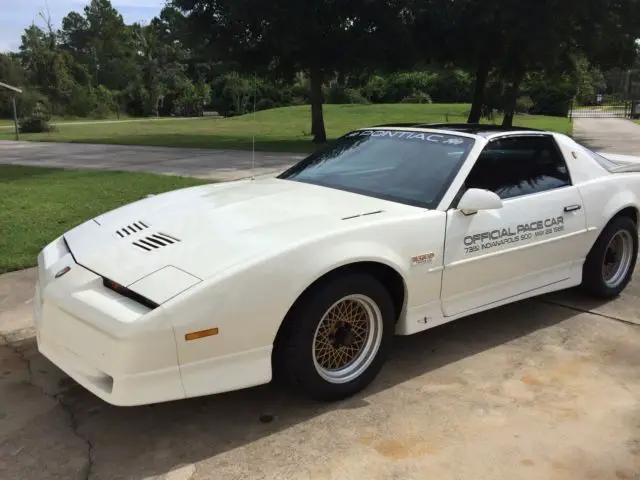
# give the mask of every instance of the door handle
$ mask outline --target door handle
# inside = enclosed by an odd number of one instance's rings
[[[565,206],[564,208],[564,212],[571,212],[576,211],[581,209],[583,207],[580,205],[571,205],[569,206]]]

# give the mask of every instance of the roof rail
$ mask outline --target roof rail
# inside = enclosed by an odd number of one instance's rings
[[[500,132],[519,131],[543,131],[535,128],[514,126],[510,127],[504,127],[501,125],[470,123],[432,123],[410,122],[405,123],[394,123],[377,125],[373,126],[377,128],[384,127],[396,127],[419,128],[426,128],[450,130],[454,130],[472,133],[481,131],[485,132],[494,131]]]

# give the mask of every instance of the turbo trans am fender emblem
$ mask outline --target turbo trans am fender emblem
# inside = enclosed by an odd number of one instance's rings
[[[431,252],[411,257],[412,266],[413,265],[414,266],[427,263],[431,263],[435,256],[435,253]]]

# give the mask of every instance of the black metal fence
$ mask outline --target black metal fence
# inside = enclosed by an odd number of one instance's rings
[[[576,98],[571,106],[569,114],[570,118],[627,118],[631,117],[633,104],[632,100],[620,95],[593,94],[588,96]]]

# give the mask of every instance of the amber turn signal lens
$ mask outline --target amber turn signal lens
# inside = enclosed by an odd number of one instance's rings
[[[218,328],[212,328],[210,329],[204,330],[185,334],[185,340],[188,341],[194,340],[217,335],[219,331]]]

